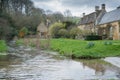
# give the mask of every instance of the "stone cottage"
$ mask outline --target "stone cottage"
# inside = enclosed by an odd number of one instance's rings
[[[105,4],[102,4],[101,7],[101,9],[99,9],[99,6],[95,6],[95,12],[91,13],[87,15],[86,16],[84,12],[83,15],[83,17],[81,19],[80,26],[77,27],[83,30],[88,30],[92,32],[96,31],[95,30],[96,21],[98,18],[98,22],[99,20],[106,12],[105,8]]]
[[[98,25],[96,27],[98,34],[98,35],[103,36],[103,39],[108,39],[119,40],[120,38],[120,7],[116,7],[118,8],[109,12],[106,12],[99,22],[95,25]]]
[[[46,25],[42,22],[42,24],[41,22],[37,28],[37,31],[41,38],[46,38],[47,37],[48,29]]]
[[[90,30],[90,31],[95,33],[101,36],[102,36],[103,39],[108,39],[119,40],[120,38],[120,28],[119,30],[120,24],[120,7],[116,7],[118,8],[109,12],[106,12],[105,5],[106,4],[102,4],[101,6],[101,10],[99,10],[99,6],[96,6],[95,8],[95,12],[92,13],[87,15],[84,14],[83,18],[81,20],[79,28],[83,30]]]

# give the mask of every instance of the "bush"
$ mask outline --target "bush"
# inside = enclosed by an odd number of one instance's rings
[[[20,30],[19,35],[21,38],[26,37],[24,36],[28,34],[28,29],[25,27],[24,27]]]
[[[94,42],[90,42],[88,43],[86,48],[88,49],[94,47],[95,43]]]
[[[82,31],[78,28],[75,27],[71,29],[70,32],[70,36],[72,39],[76,39],[75,38],[78,34],[82,35]]]
[[[66,28],[64,27],[66,26],[62,23],[54,23],[54,24],[50,26],[50,33],[53,38],[60,38],[59,30]]]
[[[58,33],[59,34],[61,38],[67,38],[68,36],[68,31],[65,29],[60,29]]]
[[[11,40],[15,37],[14,36],[18,34],[17,30],[16,29],[11,27],[10,30],[12,32],[8,32],[10,33],[6,35],[7,39],[6,37],[7,40]]]
[[[112,45],[112,42],[106,41],[105,40],[104,45]]]
[[[7,46],[4,40],[0,40],[0,52],[6,52],[7,50]]]
[[[102,36],[94,35],[87,35],[86,37],[85,35],[85,40],[102,40]]]
[[[14,23],[12,19],[9,15],[9,14],[4,13],[0,13],[0,39],[3,40],[10,40],[16,35],[17,35],[16,31],[17,32],[15,28]]]

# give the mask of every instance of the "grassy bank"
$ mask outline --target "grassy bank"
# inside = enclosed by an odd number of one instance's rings
[[[2,53],[7,51],[7,46],[5,41],[4,40],[0,40],[0,52]],[[0,55],[1,55],[1,54],[0,53]]]
[[[115,56],[120,56],[120,41],[108,41],[110,40],[102,41],[87,41],[79,40],[63,39],[53,39],[51,40],[51,44],[50,48],[55,51],[57,51],[61,54],[65,55],[66,56],[72,56],[74,58],[85,58],[89,59],[106,57]]]
[[[64,39],[51,39],[50,42],[50,50],[56,51],[63,55],[68,56],[74,58],[89,59],[101,58],[105,57],[109,57],[120,56],[120,41],[112,41],[108,40],[96,41],[88,41],[80,40]],[[22,44],[22,45],[26,44],[32,47],[36,47],[36,39],[30,39],[26,41],[22,39],[20,40],[19,40],[15,43],[19,44],[17,45]],[[48,47],[48,40],[40,40],[40,48],[42,48],[47,49]]]
[[[39,48],[43,49],[47,49],[48,47],[48,40],[43,39],[39,41],[39,38],[38,40],[35,38],[30,39],[29,37],[29,39],[25,38],[26,39],[20,39],[16,41],[16,45],[19,45],[17,46],[21,45],[33,47],[35,47],[39,46]]]

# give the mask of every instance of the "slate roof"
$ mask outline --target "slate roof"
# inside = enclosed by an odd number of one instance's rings
[[[92,13],[88,15],[85,15],[81,20],[80,24],[86,24],[92,22],[96,21],[95,20],[95,12]]]
[[[97,12],[94,12],[90,14],[86,15],[82,18],[81,19],[80,25],[81,24],[86,24],[91,23],[96,21],[96,13],[98,17],[99,13],[100,15],[101,10],[99,10],[97,14]]]
[[[112,22],[120,20],[120,8],[118,9],[116,9],[112,11],[105,13],[101,20],[100,20],[99,24],[103,24]]]

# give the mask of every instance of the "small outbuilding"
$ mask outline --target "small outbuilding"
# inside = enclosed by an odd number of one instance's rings
[[[46,25],[42,22],[42,24],[41,22],[37,28],[37,31],[41,38],[46,38],[47,37],[48,29]]]

